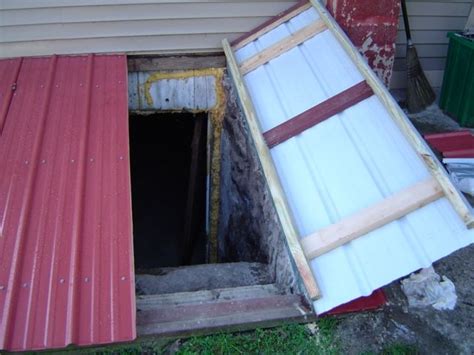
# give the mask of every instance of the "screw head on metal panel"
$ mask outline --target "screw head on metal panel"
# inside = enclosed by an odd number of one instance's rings
[[[85,277],[84,280],[87,284],[89,281],[89,277]]]
[[[90,162],[93,162],[95,160],[92,158],[90,158]]]
[[[27,283],[23,283],[22,287],[25,288],[29,285]]]
[[[121,278],[122,281],[125,281],[126,279],[125,275],[124,277],[123,275]]]
[[[0,286],[0,291],[1,291],[5,290],[5,286],[1,285]]]
[[[65,281],[64,277],[63,279],[62,277],[59,281],[60,283],[64,283]]]

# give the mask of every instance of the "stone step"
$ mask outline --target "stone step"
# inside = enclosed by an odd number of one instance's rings
[[[187,266],[172,268],[160,268],[151,270],[147,270],[148,274],[136,274],[136,291],[137,295],[160,295],[172,293],[200,291],[258,285],[264,285],[273,283],[275,281],[271,278],[267,264],[243,262],[232,263],[210,264]]]

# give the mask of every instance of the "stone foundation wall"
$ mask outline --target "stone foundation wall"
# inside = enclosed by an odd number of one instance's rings
[[[219,258],[221,262],[247,261],[268,263],[270,272],[278,285],[288,292],[302,293],[300,285],[299,275],[295,273],[282,230],[252,141],[244,116],[239,107],[237,95],[229,79],[226,75],[224,84],[227,95],[227,102],[222,134],[221,149],[222,158],[221,165],[221,200],[218,232]]]

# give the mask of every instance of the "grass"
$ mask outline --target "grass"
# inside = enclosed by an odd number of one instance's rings
[[[224,333],[208,336],[194,337],[184,342],[177,352],[178,355],[209,354],[286,354],[335,354],[339,353],[333,338],[334,328],[336,324],[334,320],[330,319],[322,319],[316,323],[312,323],[308,325],[292,324],[270,329],[258,329],[252,332],[248,332],[229,334]]]
[[[421,353],[419,351],[415,346],[411,345],[399,344],[395,344],[391,346],[387,348],[386,348],[382,351],[382,355],[416,355]]]
[[[258,329],[251,331],[232,333],[222,333],[206,336],[198,336],[186,339],[142,338],[130,343],[111,345],[102,347],[82,348],[74,348],[43,352],[40,354],[68,355],[72,353],[77,354],[124,354],[133,355],[144,354],[209,355],[260,354],[265,355],[296,354],[309,355],[314,354],[329,355],[342,353],[339,346],[334,337],[337,320],[333,318],[322,318],[316,322],[304,325],[298,324],[290,324],[268,329]],[[414,345],[392,344],[377,354],[384,355],[416,355],[420,353]],[[374,355],[378,353],[367,351],[360,355]]]
[[[418,348],[414,345],[404,344],[399,344],[395,343],[384,348],[381,352],[377,353],[370,351],[361,353],[360,355],[378,355],[376,354],[385,355],[416,355],[420,354],[420,352]]]
[[[44,351],[39,354],[63,355],[78,354],[96,354],[100,355],[113,354],[125,354],[129,355],[148,354],[204,355],[263,354],[277,355],[282,354],[326,354],[331,355],[340,353],[334,339],[335,328],[337,324],[335,318],[323,318],[314,323],[304,324],[289,324],[267,329],[258,329],[251,331],[232,333],[221,333],[205,336],[197,336],[185,339],[157,338],[151,337],[139,338],[133,342],[96,347],[84,348],[78,348],[74,346],[65,349]],[[30,352],[26,354],[38,354],[34,352]]]

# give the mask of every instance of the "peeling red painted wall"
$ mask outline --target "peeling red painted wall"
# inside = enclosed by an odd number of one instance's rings
[[[388,86],[391,77],[395,55],[395,41],[397,33],[398,21],[400,10],[400,0],[327,0],[327,8],[355,45],[363,55],[382,81]]]

